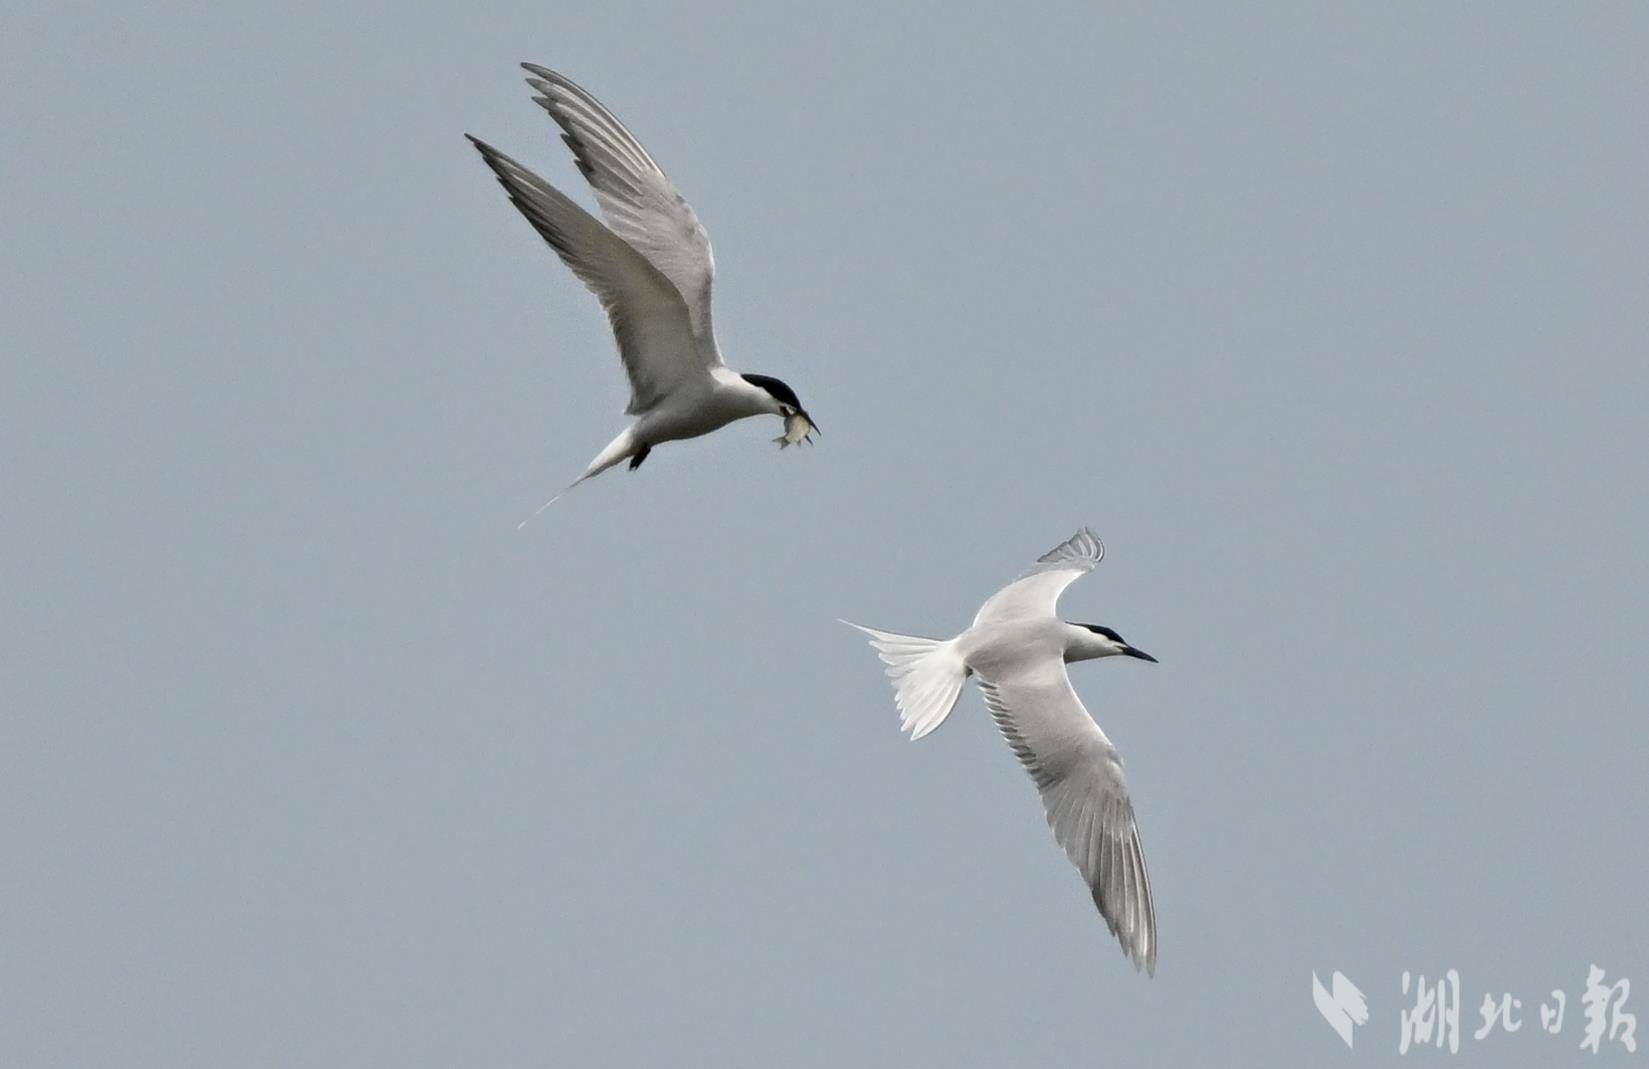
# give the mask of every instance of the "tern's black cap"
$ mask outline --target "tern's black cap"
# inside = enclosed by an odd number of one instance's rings
[[[803,408],[794,390],[781,380],[769,376],[758,374],[742,374],[742,378],[754,385],[765,390],[781,403],[799,410]]]

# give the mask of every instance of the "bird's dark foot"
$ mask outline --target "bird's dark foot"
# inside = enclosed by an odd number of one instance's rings
[[[642,449],[631,458],[628,467],[631,472],[639,468],[651,452],[651,445],[644,445]]]

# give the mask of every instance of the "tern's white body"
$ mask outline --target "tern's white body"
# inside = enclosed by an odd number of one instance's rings
[[[1066,664],[1106,656],[1110,652],[1087,630],[1052,616],[992,623],[971,627],[953,640],[960,655],[971,671],[990,679],[1011,671],[1021,663],[1057,659]]]
[[[945,641],[862,628],[888,667],[904,728],[919,739],[941,725],[956,704],[967,676],[974,676],[1001,734],[1037,784],[1054,836],[1083,876],[1097,908],[1135,966],[1154,973],[1157,948],[1154,903],[1120,756],[1081,703],[1066,674],[1066,663],[1121,654],[1152,660],[1107,628],[1069,624],[1056,615],[1057,598],[1071,582],[1092,570],[1104,555],[1100,541],[1085,529],[1039,559],[1035,567],[985,601],[969,630]]]
[[[768,413],[786,420],[783,446],[809,439],[814,427],[791,388],[768,376],[742,376],[725,365],[715,339],[711,315],[714,262],[708,235],[689,205],[643,147],[607,108],[565,76],[534,64],[522,64],[533,76],[527,82],[541,94],[534,99],[552,116],[593,190],[606,222],[598,220],[530,170],[476,138],[469,137],[521,213],[600,301],[607,314],[632,391],[626,412],[636,419],[594,459],[573,486],[631,457],[637,466],[654,445],[708,434],[735,420]]]
[[[702,436],[743,418],[767,414],[782,415],[780,407],[767,392],[751,385],[723,364],[676,386],[652,406],[632,414],[636,417],[590,464],[578,482],[590,478],[654,445]]]

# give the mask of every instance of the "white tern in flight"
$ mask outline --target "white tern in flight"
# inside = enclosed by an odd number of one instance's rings
[[[605,225],[536,174],[479,139],[468,135],[515,205],[576,276],[594,293],[606,311],[632,391],[626,413],[635,420],[604,448],[567,490],[629,458],[631,471],[639,467],[656,444],[704,435],[745,417],[772,413],[785,421],[780,448],[810,440],[816,426],[791,387],[775,377],[734,372],[723,361],[711,327],[711,296],[714,266],[709,237],[689,205],[635,137],[594,97],[557,71],[524,63],[535,98],[561,130],[606,219]]]
[[[1106,626],[1063,622],[1056,614],[1057,599],[1068,585],[1094,569],[1105,553],[1101,541],[1085,528],[1040,558],[1033,568],[986,600],[968,630],[948,640],[913,637],[852,625],[869,635],[893,683],[903,726],[918,740],[939,726],[957,703],[966,677],[976,676],[987,707],[1005,740],[1037,785],[1053,835],[1081,874],[1100,913],[1135,967],[1154,975],[1157,941],[1153,900],[1135,818],[1118,752],[1088,713],[1072,687],[1065,668],[1071,662],[1119,655],[1156,662]]]

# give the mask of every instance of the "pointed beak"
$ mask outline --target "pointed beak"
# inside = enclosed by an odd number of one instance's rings
[[[1122,651],[1125,655],[1152,663],[1159,663],[1156,658],[1141,650],[1131,646],[1127,646]]]

